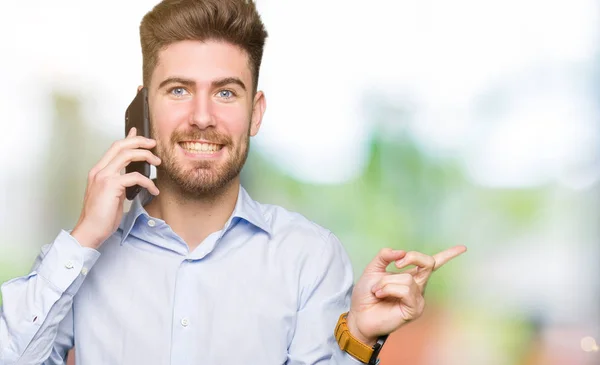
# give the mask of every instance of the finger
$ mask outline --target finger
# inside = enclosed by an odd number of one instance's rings
[[[109,174],[113,174],[118,173],[125,167],[130,163],[136,161],[145,161],[153,165],[158,166],[161,162],[160,158],[155,155],[150,151],[145,149],[132,149],[124,151],[120,154],[115,157],[102,171]]]
[[[417,302],[419,294],[418,290],[411,289],[411,287],[405,285],[393,284],[388,284],[380,289],[375,293],[376,297],[380,299],[389,298],[393,298],[399,300],[408,306],[412,308],[416,307]]]
[[[96,165],[91,169],[90,175],[94,175],[106,167],[110,161],[111,161],[125,149],[135,149],[139,148],[150,149],[154,147],[157,141],[147,138],[140,136],[131,135],[131,130],[129,135],[124,139],[114,142],[108,150]]]
[[[137,129],[134,127],[132,127],[129,132],[127,136],[127,137],[134,136],[136,135]]]
[[[123,187],[130,187],[138,185],[147,189],[151,194],[156,195],[160,193],[154,182],[150,179],[137,172],[133,172],[123,175],[119,176],[119,184]]]
[[[408,286],[412,286],[416,285],[415,281],[413,276],[407,273],[400,273],[398,274],[393,274],[387,275],[378,281],[372,288],[372,292],[375,293],[380,289],[385,286],[389,284],[403,285]]]
[[[378,253],[374,259],[369,263],[365,269],[365,272],[385,272],[388,265],[392,262],[400,259],[404,257],[406,251],[400,250],[394,250],[390,248],[382,248]]]
[[[432,271],[436,263],[434,257],[425,254],[420,252],[414,251],[409,251],[402,260],[397,260],[395,264],[398,269],[401,269],[410,265],[413,265],[417,267],[417,272],[422,271],[418,269],[422,269],[428,271]]]
[[[435,261],[433,257],[416,251],[412,251],[407,253],[403,259],[396,262],[396,266],[400,269],[413,264],[416,267],[407,272],[413,277],[419,288],[420,292],[424,292],[425,287],[433,271],[435,265]]]
[[[438,269],[451,260],[467,251],[467,247],[463,245],[458,245],[443,251],[433,256],[435,263],[433,270],[437,270]]]

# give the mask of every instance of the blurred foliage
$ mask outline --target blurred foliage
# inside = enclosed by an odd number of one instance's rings
[[[87,174],[109,147],[113,141],[106,136],[100,135],[94,132],[85,121],[81,109],[81,99],[69,94],[54,93],[53,100],[55,113],[52,122],[52,134],[49,139],[48,151],[51,151],[46,157],[45,169],[42,176],[56,176],[56,178],[48,179],[48,183],[44,187],[47,191],[42,195],[48,199],[39,205],[45,210],[44,215],[46,224],[45,231],[54,233],[62,229],[71,229],[79,217],[87,182]]]

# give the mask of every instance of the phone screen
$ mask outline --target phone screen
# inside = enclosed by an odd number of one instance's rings
[[[137,94],[128,107],[125,114],[125,136],[127,136],[132,127],[136,127],[136,133],[147,138],[150,138],[150,126],[148,100],[148,92],[146,87],[143,87]],[[135,161],[126,166],[126,173],[134,172],[138,172],[146,177],[150,178],[151,167],[149,163],[145,161]],[[126,196],[128,200],[133,200],[142,188],[137,185],[135,186],[126,188]]]

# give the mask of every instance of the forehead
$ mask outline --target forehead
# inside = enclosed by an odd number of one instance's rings
[[[159,51],[157,65],[152,76],[152,84],[157,85],[163,80],[169,77],[182,77],[194,80],[197,84],[208,83],[214,80],[229,77],[238,77],[250,88],[252,79],[249,58],[246,52],[241,48],[230,43],[210,40],[205,42],[201,41],[186,40],[174,43]]]

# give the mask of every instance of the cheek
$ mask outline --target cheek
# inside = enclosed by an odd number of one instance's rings
[[[239,140],[247,135],[250,122],[250,117],[247,109],[239,107],[234,107],[226,105],[224,106],[216,106],[215,111],[218,116],[219,124],[221,124],[221,128],[226,131],[233,139]]]
[[[173,131],[181,124],[185,122],[189,113],[186,106],[181,103],[177,105],[173,103],[158,103],[152,110],[152,120],[153,128],[158,137],[162,139],[168,139]]]

